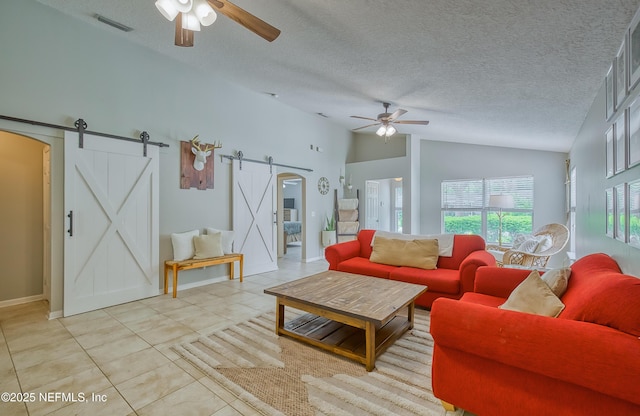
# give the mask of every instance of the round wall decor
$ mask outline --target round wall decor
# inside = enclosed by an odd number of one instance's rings
[[[325,177],[321,177],[318,182],[318,188],[319,192],[323,195],[326,195],[329,191],[330,184],[329,183],[328,179]]]

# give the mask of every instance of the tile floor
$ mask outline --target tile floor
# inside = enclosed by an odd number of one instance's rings
[[[46,320],[47,305],[42,301],[0,309],[0,392],[16,393],[13,398],[18,400],[17,393],[26,393],[23,402],[6,402],[0,399],[0,415],[89,415],[93,416],[144,415],[257,415],[255,411],[223,389],[177,355],[169,348],[174,344],[191,339],[274,309],[276,299],[263,293],[263,289],[328,269],[325,260],[301,264],[295,250],[279,262],[280,269],[275,272],[245,277],[244,282],[226,281],[181,291],[176,299],[163,295],[65,318]],[[86,401],[80,402],[82,392]]]

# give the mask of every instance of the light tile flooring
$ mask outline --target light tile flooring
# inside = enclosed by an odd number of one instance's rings
[[[60,319],[46,320],[47,303],[37,302],[0,309],[0,392],[16,393],[10,399],[21,399],[22,403],[0,401],[0,415],[89,415],[93,416],[142,415],[257,415],[256,411],[233,396],[173,352],[171,346],[275,309],[275,298],[262,292],[266,288],[328,269],[326,261],[299,263],[300,254],[294,250],[279,262],[279,271],[245,277],[243,284],[237,280],[221,282],[178,292],[178,299],[164,295]],[[20,392],[28,393],[23,397],[17,397]],[[79,401],[83,393],[85,401]]]

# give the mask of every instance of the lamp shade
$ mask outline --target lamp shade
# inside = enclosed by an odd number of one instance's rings
[[[175,4],[175,6],[180,12],[185,13],[190,12],[193,6],[193,0],[172,0]]]
[[[217,15],[211,6],[204,0],[194,0],[194,5],[193,7],[195,14],[200,22],[204,26],[208,26],[214,23],[217,18]]]
[[[385,135],[388,137],[389,137],[396,133],[396,131],[397,131],[393,125],[388,125],[386,131]]]
[[[176,2],[172,0],[158,0],[154,3],[157,8],[166,19],[170,21],[173,21],[179,12],[178,8],[176,6]]]
[[[185,29],[192,31],[200,31],[200,23],[197,17],[193,12],[188,12],[190,13],[183,13],[182,16],[182,28]]]
[[[489,200],[488,206],[491,208],[496,208],[505,209],[514,208],[515,205],[513,195],[505,195],[499,194],[501,195],[490,195]]]

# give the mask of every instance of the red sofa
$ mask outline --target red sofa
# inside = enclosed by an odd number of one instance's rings
[[[439,299],[434,302],[431,311],[431,331],[434,341],[432,373],[433,393],[442,400],[480,416],[521,415],[640,415],[640,279],[622,274],[616,262],[606,254],[591,254],[574,263],[566,292],[560,298],[566,306],[557,318],[499,309],[514,288],[529,275],[529,271],[494,267],[478,268],[474,292],[467,293],[458,301]]]
[[[416,304],[425,307],[430,308],[433,301],[439,297],[445,297],[459,299],[465,292],[473,290],[476,270],[479,266],[495,265],[495,258],[485,250],[485,240],[479,235],[454,235],[453,252],[451,257],[439,257],[436,270],[428,270],[411,267],[386,265],[369,261],[372,250],[371,242],[376,230],[363,229],[359,232],[356,240],[340,243],[325,248],[325,257],[329,263],[329,269],[352,273],[408,282],[427,286],[428,290],[416,300]]]

